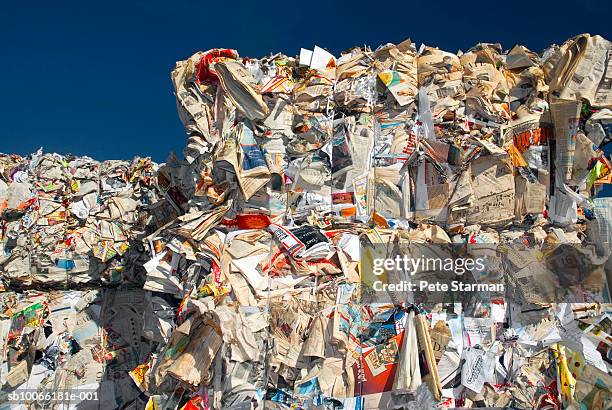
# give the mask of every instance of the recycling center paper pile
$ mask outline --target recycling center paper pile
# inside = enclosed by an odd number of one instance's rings
[[[302,49],[296,57],[277,54],[258,59],[241,57],[235,49],[212,49],[178,62],[172,74],[179,116],[189,137],[181,159],[172,153],[162,165],[143,157],[128,161],[96,161],[91,158],[42,153],[0,156],[1,251],[0,256],[0,408],[150,409],[426,409],[468,407],[536,409],[612,408],[611,200],[601,194],[612,180],[612,166],[603,149],[612,139],[612,44],[602,37],[582,34],[537,54],[518,44],[505,52],[499,44],[478,44],[468,51],[453,53],[407,41],[375,48],[353,48],[336,56],[321,48]],[[57,392],[88,391],[90,395],[58,399]]]

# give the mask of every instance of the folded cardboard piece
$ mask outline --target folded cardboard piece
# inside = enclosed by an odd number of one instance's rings
[[[602,147],[611,140],[610,41],[585,33],[537,54],[518,44],[505,52],[499,44],[480,44],[457,54],[410,42],[349,49],[337,57],[322,48],[302,49],[296,58],[278,54],[259,59],[241,58],[235,49],[212,49],[178,62],[172,73],[178,112],[188,134],[183,159],[172,154],[159,166],[148,159],[98,162],[90,158],[38,153],[25,157],[0,154],[0,409],[16,406],[15,394],[85,390],[96,393],[97,400],[69,405],[132,409],[340,409],[498,407],[553,409],[612,407],[612,306],[610,302],[612,207],[599,193],[612,179],[612,167]],[[400,280],[404,288],[375,291],[375,259],[397,260],[435,264],[417,277],[404,269],[383,268],[385,281]],[[409,287],[424,279],[441,286],[461,282],[461,290],[419,291]],[[32,401],[31,408],[62,408],[59,403]]]

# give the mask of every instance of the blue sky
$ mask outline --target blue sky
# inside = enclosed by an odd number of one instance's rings
[[[151,156],[158,161],[164,161],[169,151],[181,152],[186,137],[177,115],[170,77],[175,61],[190,56],[193,52],[218,47],[236,48],[242,55],[255,57],[278,51],[295,56],[301,47],[311,48],[315,43],[335,53],[355,45],[399,42],[409,37],[418,44],[424,43],[452,51],[465,50],[477,42],[501,42],[505,49],[518,42],[536,51],[582,32],[597,33],[611,39],[611,1],[514,2],[510,1],[399,1],[389,2],[356,0],[348,2],[252,1],[186,1],[164,2],[156,0],[125,2],[111,0],[95,3],[68,0],[59,2],[12,2],[0,0],[0,152],[27,154],[42,146],[46,151],[90,155],[97,159],[129,159],[138,154]]]

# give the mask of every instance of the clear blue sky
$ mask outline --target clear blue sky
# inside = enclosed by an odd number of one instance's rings
[[[418,44],[424,43],[452,51],[465,50],[477,42],[501,42],[505,49],[518,42],[536,51],[582,32],[597,33],[611,39],[612,15],[610,1],[472,1],[371,1],[357,0],[348,2],[276,1],[120,1],[108,0],[95,3],[69,0],[54,2],[0,0],[0,152],[27,154],[42,146],[46,151],[87,155],[100,159],[129,159],[138,154],[151,156],[158,161],[164,161],[169,151],[181,152],[186,136],[178,118],[169,75],[176,60],[184,59],[196,51],[219,47],[236,48],[241,55],[257,57],[275,51],[296,55],[301,47],[322,46],[335,53],[355,45],[367,44],[375,47],[381,43],[401,41],[409,37]]]

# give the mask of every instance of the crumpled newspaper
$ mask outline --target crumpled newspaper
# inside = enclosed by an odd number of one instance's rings
[[[235,49],[212,49],[178,62],[172,73],[179,116],[188,134],[183,159],[171,154],[163,165],[144,159],[98,162],[90,158],[37,153],[24,158],[13,155],[0,156],[1,259],[0,328],[2,398],[12,406],[27,393],[87,389],[97,395],[90,405],[130,409],[236,409],[267,408],[340,409],[492,407],[535,408],[611,408],[612,310],[610,303],[610,201],[597,195],[612,179],[612,165],[602,149],[611,136],[610,41],[586,33],[537,54],[518,44],[505,52],[500,44],[480,43],[466,52],[453,53],[410,42],[353,48],[336,56],[318,46],[292,57],[278,54],[258,59],[241,57]],[[19,402],[32,408],[62,408],[50,396],[46,402]]]

